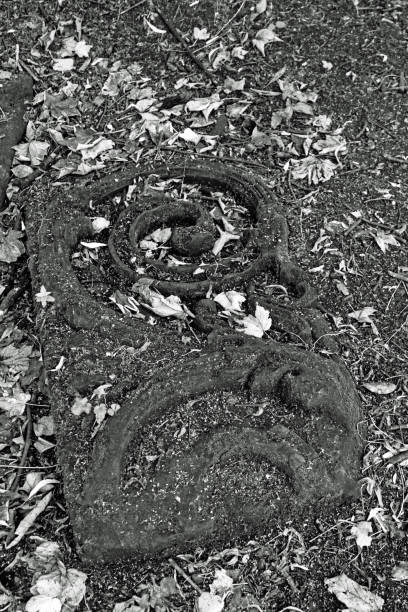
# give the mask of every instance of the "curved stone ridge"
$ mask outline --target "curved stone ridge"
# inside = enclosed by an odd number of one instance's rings
[[[337,347],[318,308],[317,296],[303,271],[289,257],[287,224],[276,197],[253,173],[239,172],[223,164],[190,162],[182,165],[129,169],[113,175],[85,189],[58,194],[44,210],[39,203],[30,210],[27,221],[31,252],[38,250],[36,282],[45,285],[57,302],[41,326],[48,368],[59,351],[68,354],[67,376],[50,382],[59,429],[60,456],[66,496],[80,552],[85,559],[106,560],[136,554],[154,554],[164,551],[174,554],[189,547],[244,532],[250,534],[272,525],[280,516],[307,511],[319,499],[339,501],[355,492],[361,451],[357,427],[361,418],[359,399],[352,380],[342,363],[333,355]],[[172,228],[172,250],[198,258],[210,250],[216,235],[213,220],[202,202],[140,195],[119,213],[109,236],[109,251],[118,276],[123,282],[145,284],[165,294],[183,297],[195,314],[198,348],[187,350],[178,328],[161,322],[152,327],[147,321],[123,316],[89,294],[72,267],[71,256],[80,241],[93,235],[89,204],[105,203],[107,197],[152,174],[230,193],[250,214],[250,227],[238,249],[246,263],[235,269],[231,255],[219,259],[223,265],[208,265],[198,280],[193,264],[180,272],[159,261],[146,261],[138,242],[152,231],[166,226]],[[307,345],[325,349],[325,356],[288,343],[249,338],[220,323],[215,302],[207,297],[210,288],[215,292],[246,287],[249,308],[253,310],[257,302],[271,313],[273,328]],[[66,409],[66,394],[77,392],[88,396],[94,387],[113,379],[112,399],[117,398],[121,407],[91,439],[92,415],[81,420]],[[250,286],[268,272],[289,289],[294,299],[284,306],[261,292],[254,293]],[[121,247],[126,241],[137,263],[132,268]],[[187,422],[181,434],[171,430],[179,415]],[[123,353],[123,345],[131,346],[130,353]]]

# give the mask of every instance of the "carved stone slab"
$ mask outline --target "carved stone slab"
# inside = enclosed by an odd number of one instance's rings
[[[24,119],[24,115],[26,108],[26,102],[32,98],[32,81],[30,77],[22,74],[19,78],[11,81],[5,81],[0,83],[0,210],[4,208],[4,201],[9,180],[9,173],[14,154],[13,146],[19,143],[24,133],[26,125]]]
[[[26,214],[34,289],[43,285],[56,301],[39,310],[37,323],[44,350],[46,369],[53,370],[63,355],[64,368],[49,372],[50,395],[58,430],[58,453],[67,504],[79,550],[85,560],[104,561],[139,554],[174,554],[206,542],[225,541],[240,534],[258,534],[294,513],[311,512],[321,499],[339,502],[356,492],[362,445],[357,430],[361,418],[359,399],[351,376],[336,355],[336,344],[318,307],[318,298],[302,270],[289,258],[287,225],[274,192],[256,175],[218,163],[187,162],[179,165],[148,168],[131,167],[83,189],[56,189],[52,194],[42,193],[39,185]],[[244,290],[252,314],[258,304],[268,311],[272,320],[271,332],[259,339],[238,332],[212,296],[226,290]],[[218,218],[211,213],[212,200],[225,193],[247,216],[241,239],[215,257],[210,252],[220,230]],[[177,266],[147,255],[139,243],[155,229],[172,228],[168,250],[185,263]],[[147,302],[148,293],[157,291],[164,296],[177,296],[194,316],[174,318],[152,317]],[[160,193],[149,187],[153,179],[159,182],[173,178],[181,185],[199,185],[199,199]],[[79,257],[80,243],[98,240],[108,246],[99,248],[99,258]],[[107,217],[112,224],[95,239],[92,218]],[[266,289],[272,282],[288,288],[285,301],[274,298]],[[119,310],[110,298],[119,295],[134,297]],[[101,403],[108,410],[102,423],[96,418]],[[74,403],[85,411],[73,410]]]

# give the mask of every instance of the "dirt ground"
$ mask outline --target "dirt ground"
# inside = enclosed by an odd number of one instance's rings
[[[86,593],[81,602],[63,604],[62,610],[113,611],[118,602],[133,601],[114,610],[194,611],[199,592],[208,592],[217,570],[224,570],[233,582],[222,606],[228,612],[241,610],[327,612],[343,609],[392,612],[407,607],[406,495],[408,388],[408,259],[406,224],[408,220],[407,80],[408,8],[405,2],[375,0],[211,1],[163,0],[157,3],[107,0],[28,0],[24,3],[0,1],[0,78],[9,78],[23,71],[34,77],[34,102],[28,113],[31,131],[26,140],[50,144],[42,154],[42,147],[18,152],[9,189],[9,206],[2,218],[3,230],[20,229],[25,209],[44,186],[90,181],[122,167],[128,161],[162,162],[181,154],[209,159],[215,156],[230,158],[235,167],[251,167],[272,185],[285,207],[290,230],[290,252],[318,290],[328,320],[341,346],[341,356],[356,381],[364,410],[367,435],[361,478],[361,498],[334,510],[326,504],[316,510],[316,520],[289,520],[251,542],[234,539],[224,548],[196,549],[172,559],[142,560],[90,567],[83,565],[76,555],[60,482],[52,429],[45,430],[49,412],[35,322],[41,299],[30,293],[25,255],[1,267],[1,282],[6,292],[19,287],[18,299],[3,307],[0,347],[32,345],[30,370],[12,372],[12,384],[35,393],[22,412],[1,412],[2,484],[1,540],[3,549],[0,601],[8,610],[60,610],[55,600],[25,604],[38,590],[30,591],[42,567],[31,556],[43,539],[59,543],[62,565],[86,573]],[[10,546],[20,522],[39,500],[26,476],[38,468],[44,481],[39,496],[54,492],[50,502],[16,545]],[[384,600],[369,601],[367,591],[358,591],[355,601],[337,599],[324,581],[343,574]],[[78,152],[79,128],[89,130],[114,144],[94,158],[83,159]],[[25,186],[29,175],[19,167],[41,168],[37,184]],[[3,351],[2,392],[7,395],[11,380]],[[11,488],[24,448],[29,446],[17,487]],[[171,30],[166,15],[184,37],[193,59]],[[164,117],[163,108],[177,108],[179,112]],[[206,99],[203,114],[193,102]],[[62,42],[72,36],[71,47]]]

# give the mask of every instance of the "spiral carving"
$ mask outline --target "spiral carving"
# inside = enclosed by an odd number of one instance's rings
[[[38,262],[39,277],[56,298],[56,311],[71,328],[91,333],[102,368],[107,346],[130,345],[139,351],[150,345],[121,398],[121,410],[108,419],[93,441],[91,453],[86,458],[60,413],[63,443],[83,460],[77,476],[65,470],[66,493],[80,551],[85,559],[113,559],[135,554],[175,553],[195,544],[241,532],[253,533],[274,522],[283,513],[307,511],[317,499],[341,500],[355,492],[361,448],[357,427],[361,417],[358,396],[351,378],[343,364],[334,357],[320,355],[305,348],[320,342],[328,355],[337,349],[318,307],[317,295],[304,273],[289,257],[287,224],[275,194],[257,176],[217,163],[191,163],[166,167],[130,168],[80,190],[62,194],[51,201],[41,222]],[[90,208],[153,174],[160,180],[174,179],[229,194],[246,213],[246,228],[227,255],[213,257],[212,250],[219,230],[205,200],[141,193],[117,214],[109,235],[105,266],[108,278],[113,270],[118,282],[133,283],[188,300],[201,345],[187,354],[174,328],[124,316],[90,294],[72,267],[71,256],[81,241],[93,235]],[[220,328],[216,305],[209,293],[248,287],[270,272],[293,295],[291,303],[277,304],[270,296],[257,294],[256,301],[270,312],[273,328],[303,341],[304,348],[270,339],[255,339]],[[171,228],[170,252],[189,261],[175,268],[163,260],[147,257],[140,241],[161,228]],[[183,414],[189,425],[181,436],[171,429],[176,414]],[[154,365],[165,349],[170,355],[166,365]],[[147,465],[140,465],[139,456],[153,457]],[[262,406],[259,415],[254,414],[253,406]],[[255,299],[248,290],[249,308]],[[132,481],[126,478],[127,471],[135,475]]]

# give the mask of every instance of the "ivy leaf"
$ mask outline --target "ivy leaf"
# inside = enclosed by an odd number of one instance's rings
[[[7,263],[11,263],[16,261],[25,251],[24,244],[19,240],[22,236],[22,232],[14,230],[9,230],[7,234],[0,232],[0,261]]]

